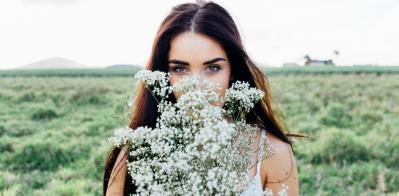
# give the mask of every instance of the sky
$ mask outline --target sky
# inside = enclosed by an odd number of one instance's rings
[[[0,0],[0,69],[8,69],[18,67],[41,60],[54,57],[61,57],[73,60],[88,66],[104,66],[116,64],[137,64],[142,65],[148,60],[155,34],[161,22],[173,6],[186,2],[195,2],[191,0],[157,0],[138,1],[130,0]],[[250,0],[243,1],[234,0],[214,0],[229,11],[238,26],[245,47],[251,57],[260,64],[272,66],[279,66],[287,62],[298,62],[306,53],[316,59],[326,59],[333,58],[337,64],[344,65],[362,64],[399,65],[399,1],[395,0]],[[339,51],[339,56],[333,56],[333,50]]]

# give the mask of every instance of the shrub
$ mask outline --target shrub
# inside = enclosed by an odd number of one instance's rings
[[[347,113],[349,113],[345,107],[345,106],[339,103],[334,103],[327,106],[326,110],[320,119],[322,124],[332,127],[345,128],[350,127],[352,123],[352,117]]]
[[[373,152],[366,146],[365,142],[358,137],[352,132],[348,130],[333,129],[326,130],[320,135],[320,139],[312,145],[312,149],[308,152],[309,154],[307,155],[311,162],[316,164],[325,163],[331,164],[332,163],[336,163],[342,165],[349,164],[361,161],[367,161],[371,159]]]
[[[19,184],[15,184],[10,187],[3,189],[5,190],[0,190],[0,195],[13,196],[17,195],[22,192],[21,187]]]
[[[380,145],[379,154],[378,156],[381,161],[387,165],[387,167],[398,169],[399,169],[399,136],[386,140],[384,143]]]
[[[3,126],[4,130],[4,134],[13,137],[17,137],[28,136],[36,132],[37,132],[37,128],[35,124],[30,122],[25,122],[11,121],[7,123],[6,126]],[[1,127],[0,130],[1,132]]]
[[[328,164],[312,165],[303,165],[299,166],[300,178],[300,187],[301,195],[359,195],[360,192],[367,193],[367,195],[380,195],[385,192],[397,191],[389,188],[384,190],[384,187],[381,187],[381,183],[379,177],[384,170],[385,170],[383,165],[377,162],[365,162],[361,164],[354,164],[347,166],[336,166]],[[385,179],[386,187],[392,186],[387,177]],[[387,171],[386,175],[396,172]]]
[[[34,120],[50,120],[59,116],[55,110],[50,108],[46,108],[40,107],[36,109],[35,109],[31,115],[31,119]]]
[[[386,172],[384,177],[386,185],[387,191],[390,192],[399,192],[399,171],[396,169],[391,169]]]
[[[7,152],[12,152],[14,151],[13,144],[12,146],[13,142],[13,141],[9,136],[5,136],[1,138],[0,147],[0,151],[3,155]]]
[[[93,105],[102,104],[106,103],[103,96],[101,96],[102,94],[97,93],[96,90],[88,91],[90,90],[86,90],[84,91],[78,91],[73,93],[69,99],[70,102],[80,106],[81,105]]]
[[[6,131],[5,127],[2,125],[0,125],[0,137],[4,135]]]
[[[34,170],[47,171],[52,171],[58,169],[58,167],[66,165],[71,162],[75,159],[73,152],[71,149],[62,148],[54,143],[46,142],[28,143],[16,152],[8,162],[13,170],[25,172]]]
[[[30,92],[26,92],[21,95],[17,98],[17,100],[19,103],[24,102],[31,102],[35,100],[36,96],[34,92],[28,91]]]

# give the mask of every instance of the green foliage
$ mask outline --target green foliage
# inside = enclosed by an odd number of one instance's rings
[[[132,95],[135,82],[134,78],[106,77],[89,78],[79,77],[68,78],[64,77],[11,77],[5,78],[0,77],[0,180],[0,194],[31,195],[101,195],[102,185],[102,179],[105,157],[111,146],[106,139],[113,134],[113,129],[128,123],[127,107],[122,107],[128,101],[128,97]]]
[[[283,115],[291,132],[305,134],[310,139],[294,139],[294,143],[300,178],[300,195],[380,195],[389,193],[396,194],[399,190],[398,182],[399,140],[399,109],[397,103],[399,99],[399,75],[349,75],[285,75],[274,76],[270,78],[273,94],[278,102]]]
[[[351,126],[352,122],[352,118],[348,113],[345,106],[343,104],[339,103],[334,103],[329,105],[325,108],[325,112],[322,115],[321,119],[321,123],[325,125],[326,126],[336,127],[343,128],[347,128]]]
[[[12,164],[11,169],[20,171],[25,172],[34,170],[51,171],[58,169],[59,166],[65,165],[71,162],[75,159],[73,149],[64,148],[60,146],[55,143],[47,142],[37,142],[33,143],[29,143],[25,145],[20,149],[18,149],[10,160],[8,160],[8,164]]]
[[[18,184],[14,184],[13,186],[9,187],[6,188],[0,191],[0,195],[14,196],[19,195],[17,194],[21,192],[21,188],[19,187],[22,187]]]
[[[15,121],[8,121],[2,126],[0,126],[0,132],[3,127],[3,131],[4,135],[7,135],[13,137],[21,137],[30,135],[35,133],[36,131],[37,133],[37,128],[34,123],[22,123]]]
[[[78,105],[86,105],[90,104],[95,105],[106,104],[106,100],[102,97],[101,98],[101,93],[96,92],[92,92],[87,90],[85,91],[77,91],[76,93],[72,94],[70,98],[69,99],[70,103],[72,103]]]
[[[27,92],[21,95],[17,98],[19,102],[31,102],[35,100],[37,96],[34,92],[28,91],[30,92]]]
[[[55,110],[50,108],[47,108],[41,107],[34,110],[31,115],[31,119],[34,120],[50,120],[59,116]]]
[[[13,141],[13,139],[7,136],[3,136],[5,137],[1,137],[0,147],[0,151],[3,153],[12,152],[14,152]]]
[[[0,137],[4,135],[6,132],[6,130],[4,126],[2,125],[0,125]]]
[[[344,166],[333,166],[325,164],[317,165],[306,165],[299,168],[301,173],[300,178],[302,195],[317,195],[317,193],[325,195],[359,195],[359,193],[368,193],[365,195],[380,195],[388,190],[397,190],[397,187],[388,188],[386,182],[391,178],[387,176],[388,173],[394,176],[395,179],[399,176],[395,170],[386,170],[382,164],[374,163],[363,163],[361,164],[356,164]],[[390,187],[395,184],[388,183]]]
[[[381,147],[377,149],[378,153],[378,158],[388,166],[386,167],[394,168],[398,170],[399,170],[399,138],[398,134],[397,136],[386,141],[385,141]]]
[[[347,130],[332,128],[334,129],[328,129],[323,131],[318,140],[312,144],[306,152],[306,150],[300,151],[307,154],[303,156],[311,163],[316,164],[335,164],[343,166],[343,165],[352,164],[369,161],[373,156],[373,151],[367,148],[366,142],[364,142],[361,138],[357,137],[354,133],[349,130]]]

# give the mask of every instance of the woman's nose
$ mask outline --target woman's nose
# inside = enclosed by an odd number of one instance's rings
[[[200,79],[204,79],[204,73],[201,69],[200,71],[192,71],[194,72],[190,75],[193,77],[198,77]]]

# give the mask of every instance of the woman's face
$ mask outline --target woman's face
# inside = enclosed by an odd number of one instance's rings
[[[168,70],[170,74],[170,83],[172,86],[178,83],[184,75],[191,76],[197,76],[204,80],[206,80],[215,83],[220,86],[219,95],[223,97],[226,89],[229,87],[229,82],[232,78],[231,73],[231,67],[224,49],[213,39],[205,35],[192,32],[183,32],[171,40],[171,47],[168,56]],[[223,102],[214,103],[218,106],[222,106]],[[177,99],[181,96],[175,93],[174,95]]]

